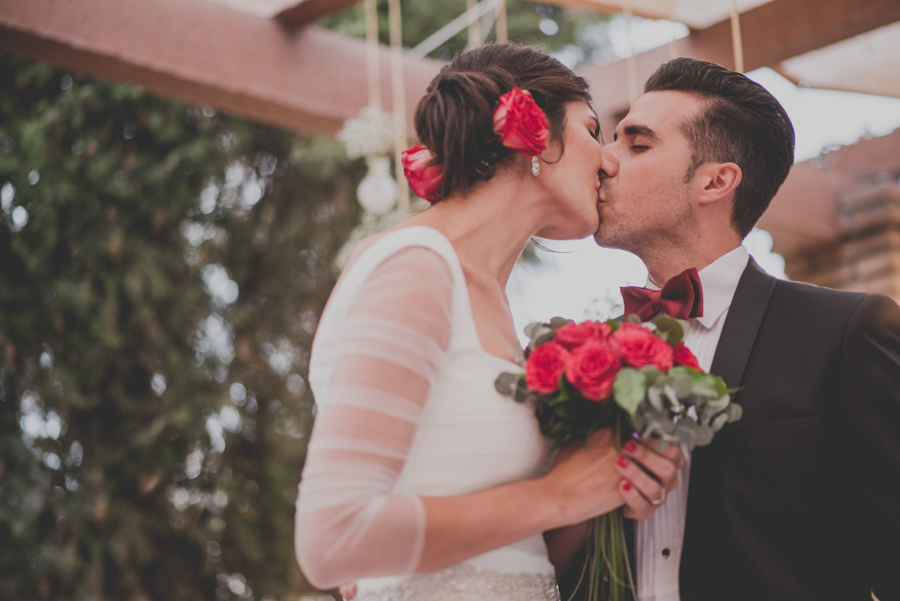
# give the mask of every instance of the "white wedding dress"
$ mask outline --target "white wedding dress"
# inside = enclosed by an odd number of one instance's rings
[[[453,247],[443,235],[431,228],[415,225],[386,234],[361,254],[340,279],[322,316],[313,346],[309,378],[317,403],[317,415],[298,497],[295,540],[298,558],[307,578],[320,588],[331,588],[352,580],[358,583],[357,601],[543,601],[559,599],[544,540],[539,534],[438,570],[415,573],[424,545],[426,517],[420,497],[459,495],[541,475],[550,468],[550,442],[540,434],[532,407],[496,393],[493,382],[501,371],[521,372],[521,366],[484,352],[477,335],[463,272]]]

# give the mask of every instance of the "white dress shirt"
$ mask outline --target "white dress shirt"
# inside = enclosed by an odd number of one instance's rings
[[[635,537],[637,572],[638,601],[680,601],[679,570],[684,534],[690,465],[690,457],[685,446],[681,446],[685,459],[685,465],[679,473],[677,488],[668,493],[666,502],[661,505],[650,519],[635,522]],[[683,342],[697,357],[700,367],[709,372],[728,311],[741,276],[749,260],[749,254],[743,246],[739,246],[699,271],[703,297],[703,316],[689,319],[690,329]],[[647,288],[659,289],[648,278]]]

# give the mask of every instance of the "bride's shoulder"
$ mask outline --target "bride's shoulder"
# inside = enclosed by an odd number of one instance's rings
[[[434,228],[416,225],[398,227],[366,237],[359,241],[348,257],[344,271],[350,270],[357,262],[375,261],[375,266],[400,257],[436,266],[441,263],[448,264],[458,262],[455,251],[445,236]]]

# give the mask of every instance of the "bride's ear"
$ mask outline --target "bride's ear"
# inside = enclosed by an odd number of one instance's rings
[[[722,163],[706,163],[700,167],[702,188],[699,199],[701,205],[710,205],[732,195],[742,180],[742,170],[736,163],[730,162]]]

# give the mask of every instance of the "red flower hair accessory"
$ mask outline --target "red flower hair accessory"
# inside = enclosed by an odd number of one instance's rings
[[[493,113],[494,133],[498,135],[501,143],[505,146],[525,156],[532,157],[539,155],[546,147],[549,134],[549,128],[545,113],[537,104],[529,92],[517,87],[500,97]]]
[[[429,201],[432,205],[442,199],[443,175],[443,167],[434,163],[434,157],[428,148],[421,143],[402,152],[401,161],[404,173],[413,192],[417,195]]]

